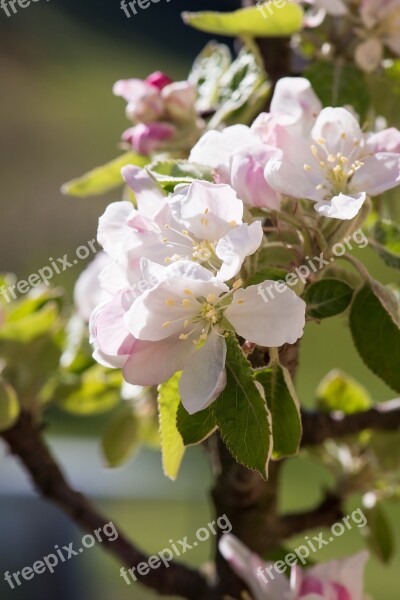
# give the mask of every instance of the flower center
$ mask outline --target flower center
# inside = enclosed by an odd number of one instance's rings
[[[316,190],[326,190],[326,197],[332,196],[332,192],[337,195],[342,192],[346,192],[350,181],[355,172],[365,164],[354,156],[360,154],[360,141],[356,139],[353,142],[353,148],[347,157],[343,154],[343,150],[335,154],[329,153],[325,139],[322,138],[316,141],[317,145],[313,144],[311,147],[311,151],[315,159],[318,163],[324,177],[324,181],[316,186]],[[307,172],[311,172],[315,169],[311,165],[305,164],[303,169]],[[344,131],[340,137],[344,142],[347,138],[347,135]]]

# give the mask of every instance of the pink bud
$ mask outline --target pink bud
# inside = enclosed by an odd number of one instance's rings
[[[156,71],[148,76],[145,80],[146,83],[152,86],[157,88],[160,91],[165,87],[170,84],[174,81],[171,79],[161,71]]]
[[[176,131],[174,127],[166,123],[153,122],[148,124],[139,124],[136,126],[125,131],[122,137],[123,141],[129,144],[140,154],[147,155],[162,147],[164,141],[169,139],[174,135]]]

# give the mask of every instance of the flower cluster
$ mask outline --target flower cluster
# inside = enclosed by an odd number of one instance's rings
[[[332,561],[320,564],[304,571],[297,565],[292,568],[290,580],[283,574],[275,572],[273,579],[269,580],[259,576],[259,573],[264,571],[273,565],[273,563],[264,562],[259,556],[253,553],[234,536],[226,533],[221,539],[219,545],[220,552],[229,563],[235,573],[246,582],[255,600],[366,600],[363,591],[363,574],[365,562],[368,558],[368,552],[363,552],[345,559]]]
[[[243,125],[230,126],[221,132],[211,131],[206,133],[193,148],[189,158],[194,162],[208,164],[216,169],[220,181],[229,182],[246,204],[252,207],[278,208],[281,195],[314,201],[316,212],[325,217],[348,220],[356,216],[368,196],[376,196],[400,184],[400,132],[393,128],[374,133],[364,133],[354,115],[344,108],[323,108],[307,79],[299,78],[283,78],[278,82],[269,113],[261,113],[250,128]]]
[[[234,332],[246,340],[263,346],[278,347],[286,343],[293,343],[302,335],[305,322],[305,303],[288,287],[276,301],[266,304],[260,296],[259,287],[255,285],[243,288],[241,279],[237,278],[247,257],[257,251],[263,240],[262,224],[258,220],[249,223],[243,222],[244,204],[229,185],[196,180],[189,185],[178,185],[172,194],[166,195],[144,170],[131,166],[123,169],[124,179],[136,195],[137,209],[128,200],[111,204],[99,221],[98,239],[110,259],[100,276],[101,286],[108,296],[93,310],[90,322],[91,338],[95,348],[95,358],[103,365],[122,368],[125,380],[131,384],[147,386],[162,384],[178,371],[183,371],[180,381],[180,392],[183,404],[190,414],[203,409],[216,399],[226,385],[226,336]]]
[[[143,80],[137,79],[121,80],[115,83],[113,90],[115,95],[123,97],[127,102],[126,115],[135,125],[124,132],[122,138],[123,142],[131,147],[139,153],[146,155],[156,151],[183,149],[191,146],[198,137],[197,119],[195,109],[196,91],[188,81],[174,82],[162,72],[155,72]]]

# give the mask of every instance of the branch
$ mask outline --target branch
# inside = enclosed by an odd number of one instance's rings
[[[325,498],[317,508],[308,512],[301,512],[284,516],[281,517],[282,525],[285,539],[302,532],[319,527],[328,527],[340,520],[343,516],[341,509],[341,499],[333,493],[327,492]]]
[[[366,429],[383,430],[395,430],[400,429],[400,399],[395,399],[377,405],[373,408],[366,411],[347,415],[341,412],[331,413],[322,413],[303,410],[302,415],[303,429],[302,446],[314,445],[322,443],[327,439],[358,433]]]
[[[16,425],[8,431],[1,433],[1,437],[5,440],[13,454],[17,456],[29,473],[36,488],[41,495],[57,505],[65,513],[83,530],[92,534],[97,528],[102,528],[111,521],[97,511],[85,497],[71,488],[51,454],[40,434],[39,427],[34,424],[30,415],[23,412]],[[161,595],[172,595],[181,597],[191,600],[198,600],[205,595],[207,588],[207,583],[200,573],[183,565],[171,562],[168,569],[163,565],[142,577],[135,570],[135,575],[142,584],[157,591]],[[104,542],[108,551],[115,556],[119,562],[130,568],[136,565],[140,562],[147,561],[148,557],[133,545],[122,533],[118,532],[118,538],[112,542],[108,540]]]

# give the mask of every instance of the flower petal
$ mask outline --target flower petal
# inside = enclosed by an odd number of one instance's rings
[[[193,414],[204,409],[212,403],[220,394],[226,386],[226,376],[225,365],[227,349],[225,339],[213,331],[212,331],[207,341],[200,349],[193,353],[186,363],[179,384],[179,390],[183,405],[189,414]]]
[[[399,185],[400,181],[400,154],[386,152],[382,152],[362,159],[363,165],[354,175],[351,181],[351,186],[358,190],[363,191],[372,196],[378,195]]]
[[[110,257],[115,260],[118,260],[123,250],[126,241],[133,231],[128,224],[129,219],[134,216],[137,212],[131,203],[127,201],[112,202],[106,209],[104,213],[99,220],[98,233],[97,237],[99,243]]]
[[[330,581],[341,585],[348,590],[351,600],[363,600],[363,576],[365,564],[369,557],[368,552],[363,551],[355,555],[339,560],[335,560],[320,564],[310,568],[306,574],[315,577],[323,581]]]
[[[253,254],[259,247],[263,238],[262,221],[256,221],[250,225],[242,224],[235,228],[227,235],[219,241],[216,247],[215,253],[223,262],[217,277],[220,281],[226,281],[238,274],[245,258]]]
[[[195,351],[195,347],[190,340],[186,341],[180,340],[174,336],[157,342],[139,341],[135,346],[135,352],[131,354],[125,364],[123,371],[124,379],[129,383],[136,385],[147,386],[158,385],[168,380],[178,371],[182,370],[190,357]]]
[[[133,165],[130,165],[122,168],[121,173],[127,185],[134,191],[140,215],[150,220],[154,220],[166,204],[166,198],[154,181],[145,170]]]
[[[353,219],[358,213],[366,199],[366,193],[362,193],[349,195],[342,194],[342,193],[337,196],[333,197],[331,201],[322,201],[317,203],[314,207],[317,212],[323,216],[336,219],[347,220]]]
[[[305,314],[306,304],[295,293],[286,286],[279,292],[275,281],[266,281],[262,284],[251,286],[245,289],[239,289],[233,296],[232,304],[225,310],[225,315],[235,329],[238,334],[247,340],[263,346],[274,347],[279,347],[286,343],[293,344],[302,336],[305,323]],[[267,290],[273,288],[272,298],[267,295]]]

